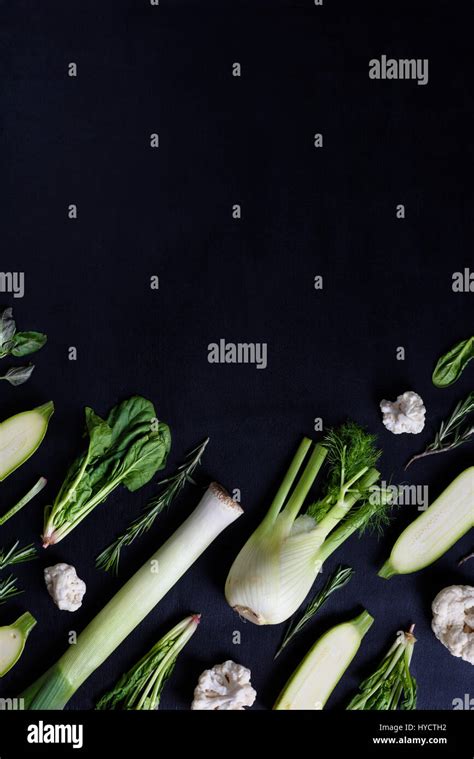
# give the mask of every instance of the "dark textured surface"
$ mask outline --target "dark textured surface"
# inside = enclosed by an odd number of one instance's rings
[[[283,627],[256,628],[239,620],[226,605],[222,589],[231,560],[262,516],[302,434],[312,434],[314,416],[331,425],[350,417],[379,433],[384,478],[428,485],[433,499],[472,459],[472,445],[402,470],[407,457],[430,441],[439,422],[473,386],[472,365],[450,390],[436,390],[429,379],[435,361],[452,343],[472,333],[472,294],[452,294],[451,274],[472,264],[472,143],[468,29],[460,6],[440,2],[412,9],[400,3],[386,11],[315,6],[309,1],[251,10],[244,2],[219,11],[214,3],[162,3],[153,9],[145,2],[81,2],[1,3],[2,155],[2,270],[26,272],[25,298],[3,296],[4,305],[13,305],[19,328],[46,330],[50,342],[35,358],[37,369],[29,384],[18,388],[0,387],[1,418],[53,398],[57,408],[44,444],[30,461],[1,485],[2,512],[29,488],[39,473],[49,477],[48,489],[0,532],[0,545],[35,539],[41,531],[41,507],[50,501],[80,446],[84,404],[104,415],[118,400],[138,392],[152,399],[174,434],[169,471],[204,436],[212,437],[198,480],[202,486],[210,477],[241,491],[246,514],[220,538],[159,606],[73,698],[71,708],[87,708],[164,631],[190,611],[202,612],[203,623],[184,653],[161,701],[165,709],[187,709],[200,671],[229,657],[250,666],[259,697],[255,708],[270,708],[285,680],[312,641],[331,624],[352,617],[365,605],[377,620],[328,706],[343,708],[360,679],[370,672],[400,627],[416,622],[418,639],[412,667],[419,683],[419,708],[448,709],[472,687],[472,669],[441,646],[430,631],[430,603],[436,593],[447,584],[472,581],[473,563],[456,568],[457,559],[473,547],[468,535],[432,567],[416,575],[383,581],[375,575],[401,529],[417,515],[415,507],[403,507],[384,537],[352,538],[327,564],[328,571],[341,561],[356,568],[355,580],[332,600],[275,666],[272,660]],[[39,619],[22,660],[0,685],[0,695],[13,695],[53,662],[66,647],[69,630],[80,630],[194,507],[200,492],[190,488],[147,536],[124,553],[119,581],[94,569],[94,556],[136,515],[156,488],[152,484],[135,494],[118,491],[61,544],[17,571],[26,594],[0,609],[0,622],[7,623],[27,607]],[[413,387],[424,397],[429,421],[422,435],[393,437],[381,425],[378,402]],[[56,610],[43,587],[42,568],[59,560],[73,563],[89,587],[82,610],[73,615]],[[369,81],[367,60],[382,54],[430,58],[430,84]],[[219,340],[268,342],[268,369],[207,364],[207,344]],[[148,148],[149,133],[160,133],[160,149]],[[313,133],[324,133],[324,149],[312,148]],[[395,220],[395,204],[406,204],[406,220]],[[66,219],[69,203],[78,203],[78,220]],[[242,220],[231,220],[233,203],[242,203]],[[77,79],[65,76],[69,61],[78,63]],[[242,62],[242,78],[231,77],[232,61]],[[313,290],[314,275],[324,274],[324,291]],[[160,276],[160,291],[149,290],[149,277]],[[406,347],[406,361],[395,361],[396,346]],[[67,360],[68,346],[77,346],[77,362]],[[241,645],[233,645],[233,631],[241,632]]]

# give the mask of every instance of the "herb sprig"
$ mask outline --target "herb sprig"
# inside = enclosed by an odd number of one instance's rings
[[[19,541],[16,541],[10,549],[0,549],[0,571],[9,566],[33,560],[37,558],[37,553],[33,544],[18,549]]]
[[[435,454],[442,453],[452,450],[469,441],[474,434],[474,423],[469,423],[462,426],[470,413],[474,411],[474,392],[471,392],[465,400],[459,402],[449,418],[442,422],[433,442],[421,453],[414,456],[410,459],[405,467],[406,470],[414,461],[427,456]]]
[[[175,474],[168,478],[161,480],[159,486],[166,486],[155,498],[151,499],[142,514],[132,522],[124,532],[96,558],[96,567],[118,574],[119,565],[122,549],[128,546],[136,539],[148,531],[159,514],[170,505],[187,482],[194,484],[192,477],[193,472],[200,463],[204,451],[209,441],[208,437],[201,444],[191,451],[184,463],[179,466]]]
[[[16,324],[13,318],[12,308],[5,308],[0,316],[0,359],[10,355],[17,357],[21,357],[37,351],[43,347],[47,340],[47,336],[43,333],[31,331],[27,332],[17,332],[16,328]]]
[[[339,565],[320,590],[312,598],[298,621],[294,618],[290,623],[285,633],[281,644],[274,658],[275,660],[292,639],[298,634],[320,609],[324,604],[332,593],[344,587],[351,579],[354,574],[354,570],[350,567],[343,567]]]
[[[23,591],[17,588],[15,579],[13,575],[11,575],[6,579],[0,582],[0,605],[4,603],[14,597],[22,593]]]

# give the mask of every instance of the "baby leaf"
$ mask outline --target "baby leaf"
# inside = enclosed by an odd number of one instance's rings
[[[47,340],[47,336],[42,333],[32,331],[30,332],[19,332],[15,334],[12,341],[11,354],[16,357],[21,357],[37,351],[43,347]]]
[[[31,365],[20,367],[13,367],[8,370],[5,375],[1,376],[0,379],[8,381],[12,386],[17,386],[22,384],[27,381],[30,377],[35,367],[32,363]]]
[[[444,388],[450,386],[458,379],[468,363],[474,356],[474,337],[471,337],[458,343],[439,359],[433,372],[432,379],[434,385],[439,388]]]
[[[9,354],[11,345],[11,341],[16,331],[16,326],[12,316],[12,308],[6,308],[0,316],[0,358],[1,358]]]

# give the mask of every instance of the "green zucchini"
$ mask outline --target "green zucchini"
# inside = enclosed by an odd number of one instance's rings
[[[0,677],[3,677],[16,663],[23,652],[27,638],[30,632],[36,624],[36,619],[28,612],[24,612],[13,624],[4,627],[0,627]]]
[[[317,640],[284,687],[273,708],[275,710],[321,710],[359,649],[362,639],[373,623],[374,618],[365,611],[351,621],[334,626]]]
[[[2,481],[25,462],[37,449],[45,436],[50,418],[54,411],[54,405],[51,401],[32,410],[20,413],[7,419],[0,424],[0,481]]]
[[[389,558],[378,573],[380,577],[387,579],[397,574],[408,574],[427,567],[439,558],[474,526],[474,467],[470,467],[461,473],[425,511],[404,530],[396,542]]]

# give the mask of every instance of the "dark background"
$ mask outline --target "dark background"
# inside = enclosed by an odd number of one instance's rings
[[[70,629],[80,631],[113,594],[190,513],[209,478],[241,491],[245,515],[222,535],[133,634],[76,694],[69,707],[86,709],[173,624],[193,610],[203,613],[202,625],[182,655],[161,700],[163,709],[187,709],[200,671],[230,657],[251,668],[258,699],[255,708],[270,708],[291,671],[322,630],[367,608],[377,619],[327,707],[343,708],[361,679],[370,673],[399,630],[415,621],[418,640],[413,661],[421,709],[448,709],[473,688],[470,664],[451,656],[430,631],[430,605],[437,591],[452,583],[472,582],[473,562],[457,569],[457,560],[472,548],[472,536],[467,536],[432,567],[417,574],[385,581],[376,575],[402,528],[418,515],[414,506],[401,508],[383,539],[353,537],[326,563],[327,573],[340,561],[356,569],[354,581],[327,604],[293,646],[274,665],[273,656],[284,626],[259,628],[243,622],[227,607],[222,590],[233,557],[262,517],[302,434],[312,435],[315,416],[330,426],[350,417],[379,435],[384,479],[429,485],[432,500],[472,461],[472,446],[418,463],[404,474],[403,463],[432,439],[440,420],[472,389],[472,366],[450,390],[434,389],[430,373],[439,354],[472,332],[472,294],[453,294],[451,274],[472,264],[472,148],[471,27],[465,5],[446,2],[373,4],[357,3],[352,10],[336,2],[253,3],[181,2],[63,2],[1,2],[1,269],[26,272],[24,300],[2,296],[3,306],[12,305],[19,328],[47,331],[49,344],[33,358],[37,370],[26,386],[0,385],[1,418],[53,399],[57,409],[41,449],[0,487],[3,512],[44,473],[49,488],[0,531],[0,546],[37,539],[42,527],[42,507],[53,499],[67,468],[80,449],[85,404],[104,416],[117,401],[136,393],[149,397],[174,434],[168,473],[199,440],[211,436],[196,488],[189,488],[147,536],[124,552],[119,580],[93,568],[95,556],[136,516],[156,489],[156,480],[134,495],[120,489],[64,541],[15,572],[26,593],[0,609],[0,623],[9,623],[27,608],[39,619],[21,661],[1,683],[0,695],[15,695],[63,653]],[[408,389],[419,391],[428,409],[426,429],[418,436],[393,436],[382,427],[378,403]],[[73,615],[57,610],[44,588],[42,568],[59,561],[71,562],[88,585],[83,607]],[[268,342],[268,369],[207,363],[207,345],[219,340]],[[368,80],[368,60],[381,56],[429,58],[429,83]],[[313,148],[313,133],[324,133],[324,149]],[[160,133],[159,150],[148,147],[151,132]],[[67,219],[68,204],[78,204],[78,220]],[[313,290],[314,275],[324,275],[324,291]],[[232,204],[242,204],[242,220],[232,220]],[[406,220],[395,219],[396,204],[405,203]],[[78,78],[67,77],[67,63],[78,63]],[[242,78],[230,76],[234,60],[242,64]],[[149,278],[160,276],[160,291],[149,290]],[[396,346],[406,347],[406,361],[395,360]],[[77,346],[78,361],[68,361],[68,346]],[[235,630],[241,631],[241,646],[231,643]]]

